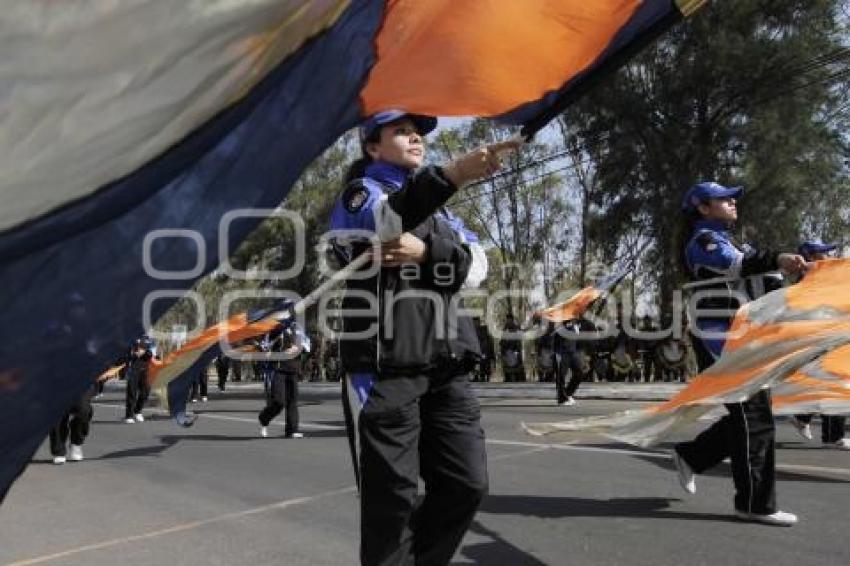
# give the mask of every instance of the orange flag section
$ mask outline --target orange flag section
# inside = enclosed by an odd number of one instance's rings
[[[384,23],[377,37],[377,61],[361,95],[366,115],[393,107],[430,115],[491,116],[505,113],[558,89],[597,60],[643,2],[637,0],[388,0]]]
[[[849,259],[827,259],[815,263],[813,267],[806,275],[803,284],[794,285],[787,290],[787,300],[789,308],[797,310],[811,310],[825,308],[835,314],[850,314],[850,275],[847,270]]]
[[[842,346],[798,371],[774,389],[773,406],[777,412],[785,414],[795,414],[822,411],[828,414],[832,411],[842,412],[842,408],[850,408],[850,346]]]
[[[736,314],[731,333],[737,335],[728,338],[721,359],[698,376],[683,390],[668,401],[645,409],[601,417],[594,417],[563,422],[526,425],[531,434],[545,434],[562,431],[592,431],[641,446],[650,445],[682,426],[693,422],[717,405],[744,401],[763,387],[771,387],[775,413],[782,414],[820,412],[827,414],[850,414],[850,276],[850,260],[838,259],[818,262],[800,283],[789,288],[776,291],[746,305]]]
[[[233,343],[262,335],[273,330],[280,324],[277,320],[269,319],[248,323],[246,313],[242,313],[233,316],[227,320],[209,327],[196,337],[185,344],[180,348],[170,353],[160,362],[152,359],[148,366],[148,382],[151,386],[162,387],[191,367],[194,362],[207,350],[221,339],[228,343]]]
[[[565,322],[579,319],[586,312],[593,302],[602,295],[603,292],[593,287],[586,287],[568,300],[564,302],[542,310],[537,313],[540,317],[553,322]]]

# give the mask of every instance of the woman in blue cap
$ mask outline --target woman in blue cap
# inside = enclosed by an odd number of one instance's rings
[[[824,447],[833,447],[844,450],[850,450],[850,439],[845,438],[846,417],[838,415],[821,415],[821,439]],[[837,249],[837,245],[824,243],[820,240],[809,240],[803,242],[798,249],[799,253],[808,261],[812,262],[827,259],[830,253]],[[802,437],[808,440],[812,440],[811,423],[813,414],[802,414],[792,417],[791,422]]]
[[[499,152],[517,148],[517,141],[485,146],[442,166],[422,167],[425,154],[424,135],[436,128],[436,118],[391,110],[371,116],[360,129],[363,156],[351,166],[344,188],[332,211],[331,228],[336,234],[334,249],[344,264],[363,253],[373,253],[373,267],[348,280],[342,307],[343,329],[338,346],[346,374],[343,384],[347,425],[361,497],[361,563],[369,565],[448,565],[474,516],[487,487],[486,457],[478,403],[468,384],[468,374],[480,354],[476,332],[469,317],[459,316],[456,296],[462,287],[476,287],[486,275],[486,258],[474,235],[443,206],[459,188],[500,169]],[[418,478],[424,479],[425,495],[418,505]],[[369,237],[378,239],[377,249],[371,246]]]
[[[692,280],[700,283],[690,285],[701,293],[696,305],[698,313],[691,322],[692,341],[700,371],[704,371],[720,357],[728,330],[737,309],[752,298],[753,293],[747,278],[779,269],[789,273],[801,273],[806,267],[805,259],[795,254],[775,254],[735,242],[730,230],[737,217],[737,200],[742,192],[742,188],[730,188],[711,182],[696,184],[687,193],[683,202],[683,210],[690,224],[690,234],[684,249],[685,268]],[[729,413],[691,441],[677,444],[674,450],[674,459],[683,489],[690,493],[696,493],[695,476],[730,458],[736,492],[734,500],[735,514],[739,519],[789,527],[797,521],[796,515],[777,510],[775,492],[775,430],[769,390],[763,389],[745,402],[725,405]]]

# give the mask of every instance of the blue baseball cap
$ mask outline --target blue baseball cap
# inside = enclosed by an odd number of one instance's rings
[[[838,246],[834,244],[827,244],[818,238],[814,240],[808,240],[801,243],[798,249],[799,254],[807,259],[811,258],[814,254],[821,253],[827,253],[835,250]]]
[[[435,129],[437,125],[437,117],[408,113],[401,110],[393,109],[376,113],[365,120],[360,127],[360,140],[362,144],[373,135],[376,130],[385,125],[394,122],[403,118],[409,118],[414,124],[417,130],[420,135],[426,135]]]
[[[732,197],[737,199],[743,192],[743,187],[726,187],[715,182],[702,182],[691,187],[684,196],[682,203],[682,211],[689,212],[697,210],[698,205],[706,202],[711,199],[726,198]]]

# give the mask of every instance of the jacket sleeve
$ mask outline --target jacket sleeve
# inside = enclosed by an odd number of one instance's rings
[[[431,233],[424,240],[429,250],[427,259],[422,265],[427,278],[436,288],[454,293],[461,289],[468,277],[473,263],[473,256],[468,245],[464,244],[457,240],[437,234]]]
[[[745,277],[777,270],[779,269],[778,260],[778,254],[768,250],[757,250],[749,247],[743,253],[741,275]]]

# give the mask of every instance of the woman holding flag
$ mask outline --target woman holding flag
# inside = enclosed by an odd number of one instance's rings
[[[696,184],[685,195],[682,208],[690,224],[690,235],[684,250],[685,266],[690,277],[701,284],[692,286],[700,293],[696,298],[697,315],[691,322],[692,339],[700,371],[704,371],[720,357],[736,309],[753,298],[746,278],[779,269],[787,273],[801,273],[807,266],[805,259],[797,254],[775,254],[735,242],[730,230],[737,217],[737,199],[742,193],[742,188],[728,188],[712,182]],[[678,444],[674,450],[674,459],[683,489],[690,493],[696,493],[695,476],[730,458],[736,493],[734,498],[735,514],[739,519],[789,527],[797,522],[797,516],[777,510],[775,492],[775,430],[769,390],[763,389],[745,402],[727,404],[728,415],[722,418],[691,441]]]
[[[343,333],[340,338],[340,352],[346,375],[343,381],[346,418],[361,498],[361,563],[369,565],[448,565],[470,523],[487,488],[486,457],[478,403],[468,384],[468,374],[480,353],[472,320],[458,316],[452,299],[463,286],[477,286],[486,275],[486,258],[474,235],[442,206],[463,185],[497,171],[501,166],[498,152],[517,148],[518,142],[495,144],[476,150],[442,167],[422,167],[425,156],[424,136],[436,127],[436,118],[391,110],[372,115],[359,129],[363,157],[353,164],[331,215],[331,229],[338,233],[334,248],[344,264],[367,252],[377,264],[368,276],[348,280],[343,306]],[[417,506],[419,476],[425,481],[425,496]],[[373,248],[365,234],[373,234],[380,243]]]

